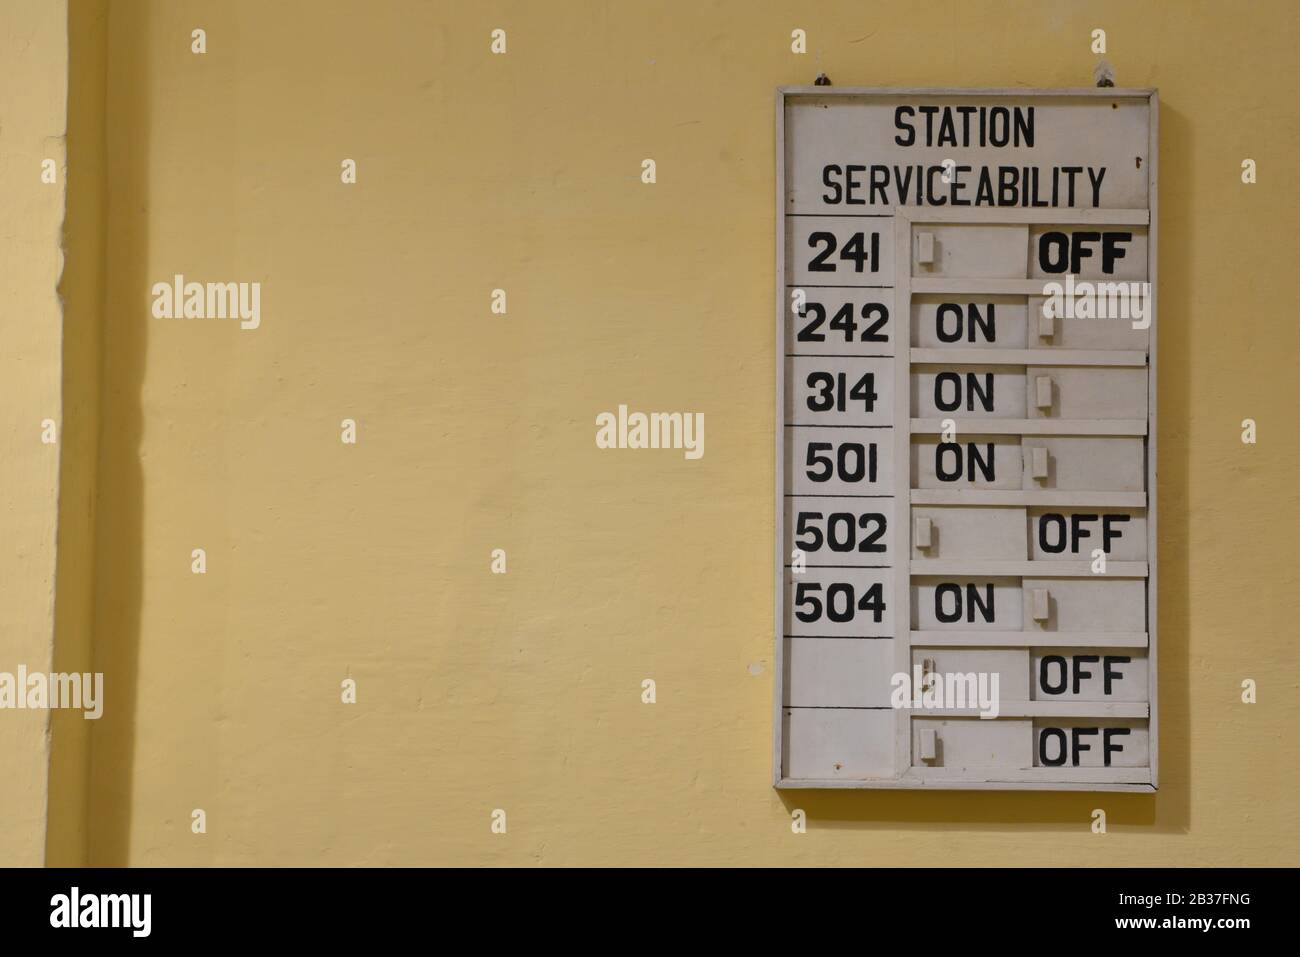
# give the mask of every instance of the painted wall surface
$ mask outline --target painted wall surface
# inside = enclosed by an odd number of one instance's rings
[[[1290,3],[667,3],[167,2],[109,4],[105,117],[107,215],[94,587],[94,657],[107,680],[107,712],[91,731],[84,859],[95,864],[1292,864],[1300,847],[1292,741],[1300,715],[1293,635],[1300,605],[1295,586],[1297,333],[1285,280],[1294,272],[1297,20]],[[1161,790],[1157,796],[1065,793],[778,793],[771,788],[773,453],[774,88],[828,73],[837,85],[1076,86],[1090,82],[1098,27],[1122,85],[1160,88],[1160,528]],[[594,417],[618,408],[706,413],[705,455],[597,449]],[[261,324],[151,318],[151,285],[185,279],[261,283]],[[11,445],[46,406],[4,410]],[[50,831],[75,826],[72,800],[50,818]],[[30,118],[32,154],[56,125]],[[53,469],[38,459],[26,480],[38,491]],[[1259,162],[1257,185],[1239,179],[1245,157]],[[1244,678],[1259,682],[1258,704],[1241,703]],[[1245,417],[1258,420],[1258,444],[1241,443]],[[793,29],[807,30],[808,54],[790,52]],[[491,574],[491,550],[506,550],[507,574]],[[1108,811],[1107,835],[1090,832],[1096,807]],[[492,29],[506,30],[507,53],[490,53]],[[491,313],[492,290],[507,290],[507,314]],[[508,833],[491,833],[492,810],[507,811]],[[808,833],[791,833],[793,809],[807,811]],[[357,443],[341,442],[341,420],[356,420]],[[339,700],[345,678],[357,681],[356,704]],[[357,183],[340,182],[343,160],[356,160]],[[642,680],[657,682],[657,703],[642,704]],[[206,811],[206,834],[191,833],[192,810]],[[657,162],[657,183],[640,181],[645,158]],[[192,574],[192,550],[202,548],[207,574]]]
[[[64,206],[67,63],[66,3],[0,3],[0,278],[0,489],[0,671],[15,681],[20,671],[48,673],[52,661],[61,407],[61,331],[58,287],[64,260],[59,246]],[[40,865],[44,858],[49,750],[48,711],[15,709],[12,686],[0,696],[0,751],[4,781],[0,794],[0,865]]]

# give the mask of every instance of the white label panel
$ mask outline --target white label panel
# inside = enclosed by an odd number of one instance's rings
[[[912,620],[916,630],[1001,631],[1019,631],[1022,623],[1021,580],[1007,577],[963,577],[915,576],[911,579]]]
[[[894,772],[894,710],[886,709],[784,708],[782,712],[783,735],[782,764],[789,778],[820,780],[848,779],[892,776]]]
[[[1037,579],[1025,578],[1023,582],[1025,608],[1023,617],[1027,631],[1140,633],[1146,630],[1145,600],[1145,583],[1138,579]],[[1047,592],[1048,618],[1041,620],[1034,620],[1030,604],[1037,589]]]
[[[1049,701],[1065,701],[1069,700],[1143,702],[1149,699],[1147,657],[1145,649],[1086,649],[1063,648],[1059,649],[1034,649],[1032,663],[1033,699]]]
[[[1026,297],[1002,296],[957,296],[913,295],[911,309],[912,331],[911,341],[914,346],[924,348],[1026,348]]]
[[[893,474],[893,428],[786,427],[787,466],[786,489],[794,495],[825,495],[872,496],[891,495],[894,489]]]
[[[916,225],[913,230],[912,249],[913,276],[953,278],[1023,278],[1026,273],[1026,245],[1028,230],[1025,226],[939,225]],[[929,262],[923,261],[922,251],[924,245]]]
[[[1091,768],[1108,767],[1143,767],[1149,763],[1147,721],[1096,719],[1040,720],[1034,724],[1034,766],[1081,767]]]
[[[1051,417],[1066,419],[1145,419],[1147,415],[1147,375],[1144,369],[1093,367],[1032,367],[1027,367],[1029,418]],[[1039,388],[1050,388],[1050,405],[1039,405]],[[1039,384],[1042,379],[1048,380],[1045,387]]]
[[[914,436],[911,444],[913,487],[920,488],[959,489],[1020,489],[1022,480],[1022,454],[1019,436],[965,434],[959,433],[954,442],[942,442],[937,435]]]
[[[1145,489],[1145,467],[1143,442],[1140,438],[1025,436],[1022,441],[1025,463],[1023,485],[1025,489],[1048,489],[1094,491],[1141,491]],[[1032,475],[1032,450],[1036,448],[1046,449],[1046,473],[1042,478]]]
[[[786,635],[855,638],[891,637],[894,629],[894,617],[891,569],[835,568],[811,568],[802,573],[786,572]]]
[[[860,499],[829,497],[799,496],[785,499],[784,508],[785,540],[792,546],[786,564],[794,561],[793,549],[799,549],[807,566],[890,566],[894,564],[894,522],[892,505],[888,499]]]
[[[928,648],[914,646],[912,653],[913,667],[921,666],[923,676],[928,670],[943,682],[945,703],[964,700],[968,707],[978,707],[978,681],[983,677],[987,696],[999,701],[1024,701],[1030,698],[1029,650]],[[996,686],[991,680],[996,675]],[[957,676],[960,680],[952,680],[952,676]]]
[[[1047,349],[1052,348],[1090,350],[1133,350],[1146,352],[1149,345],[1149,328],[1146,324],[1147,320],[1139,311],[1146,306],[1129,298],[1126,308],[1117,301],[1115,310],[1106,309],[1110,318],[1084,318],[1061,312],[1055,304],[1045,306],[1050,300],[1039,296],[1028,297],[1027,312],[1029,320],[1026,347]],[[1053,314],[1047,335],[1043,334],[1044,328],[1038,321],[1046,312]]]
[[[1070,560],[1092,560],[1094,549],[1101,549],[1108,561],[1145,561],[1147,557],[1147,528],[1145,516],[1140,510],[1108,509],[1073,509],[1039,508],[1029,510],[1030,559],[1037,561]]]
[[[1153,790],[1156,784],[1155,462],[1156,256],[1154,93],[1128,90],[935,92],[803,89],[778,93],[778,418],[776,778],[779,787],[813,786]],[[921,705],[887,708],[885,678],[909,670],[995,681],[1003,715],[985,720]]]
[[[1149,105],[1147,99],[1129,96],[1093,97],[916,93],[859,96],[828,92],[800,94],[797,106],[787,106],[785,118],[786,211],[790,213],[883,212],[897,205],[955,209],[1064,207],[1147,208],[1149,192]]]
[[[964,420],[986,418],[1026,418],[1025,367],[1002,365],[946,365],[913,365],[911,377],[911,401],[914,418],[951,418]]]
[[[825,356],[821,357],[797,357],[787,359],[786,423],[808,425],[891,425],[893,421],[893,360],[888,358],[846,358]]]
[[[1121,226],[1080,227],[1035,225],[1030,229],[1030,277],[1063,282],[1068,274],[1078,280],[1145,280],[1147,276],[1147,231],[1145,227]]]
[[[787,355],[894,356],[896,339],[892,289],[833,289],[808,287],[787,290],[788,314],[785,348]],[[802,292],[802,306],[796,296]]]
[[[944,718],[926,716],[912,718],[912,752],[914,765],[949,768],[1027,768],[1031,766],[1032,731],[1029,720],[962,718]],[[936,758],[924,761],[921,756],[921,735],[927,731],[934,732],[936,737]]]
[[[786,662],[784,702],[788,707],[890,708],[891,678],[895,672],[893,639],[785,638]]]
[[[912,558],[920,559],[979,559],[1005,561],[1023,561],[1027,559],[1025,528],[1027,514],[1024,508],[915,507],[911,511],[913,526]],[[917,544],[915,533],[918,524],[929,521],[929,546],[921,547]]]
[[[787,249],[788,285],[796,287],[836,286],[846,287],[892,286],[894,274],[893,227],[891,218],[871,218],[810,216],[787,218]]]

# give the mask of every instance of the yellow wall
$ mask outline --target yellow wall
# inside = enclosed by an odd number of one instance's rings
[[[64,263],[59,242],[65,207],[67,65],[66,3],[29,4],[5,2],[0,9],[0,231],[0,495],[0,671],[15,675],[22,666],[30,673],[49,671],[52,659],[61,426],[61,335],[58,287]],[[38,865],[43,861],[49,760],[48,711],[0,710],[0,865]],[[43,182],[43,161],[54,160],[54,182]],[[53,442],[43,442],[45,420],[53,422]]]
[[[1294,273],[1297,21],[1289,3],[674,3],[180,2],[109,3],[105,126],[107,215],[94,585],[94,657],[109,686],[106,716],[93,727],[82,823],[74,799],[52,807],[50,834],[85,826],[88,843],[50,841],[52,860],[144,864],[1278,864],[1296,859],[1299,774],[1288,756],[1297,725],[1294,550],[1297,327],[1282,279]],[[1161,790],[1158,796],[1025,793],[782,793],[771,789],[774,89],[827,72],[837,85],[1081,86],[1094,69],[1089,33],[1101,26],[1121,85],[1161,88],[1160,394]],[[150,285],[173,276],[263,283],[262,327],[150,319]],[[618,406],[706,413],[706,456],[598,451],[593,417]],[[489,31],[507,29],[508,54],[489,55]],[[1259,185],[1240,184],[1242,158],[1259,161]],[[507,549],[508,575],[489,574],[491,549]],[[1110,834],[1090,833],[1092,808],[1109,811]],[[1259,420],[1259,444],[1240,443],[1242,418]],[[1259,681],[1259,704],[1239,702],[1244,677]],[[359,703],[340,704],[340,681],[357,679]],[[508,290],[508,316],[488,310],[495,287]],[[789,52],[793,28],[808,31],[808,55]],[[340,443],[341,419],[358,421],[357,445]],[[492,809],[507,809],[508,834],[489,832]],[[207,549],[208,574],[190,574],[193,548]],[[340,184],[342,159],[357,160],[359,183]],[[808,811],[809,833],[791,834],[792,808]],[[658,184],[639,182],[642,159],[657,160]],[[207,834],[191,834],[191,809],[207,811]],[[641,704],[642,679],[657,681],[658,703]],[[202,27],[209,52],[190,53],[191,30]]]

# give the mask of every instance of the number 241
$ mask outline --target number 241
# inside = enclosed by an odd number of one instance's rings
[[[872,232],[868,252],[866,236],[859,231],[851,236],[840,251],[838,258],[843,261],[853,262],[855,273],[862,273],[870,261],[870,272],[878,272],[880,241],[880,234]],[[835,252],[838,245],[838,238],[832,232],[818,231],[809,236],[808,245],[813,248],[822,247],[820,252],[809,261],[808,268],[809,272],[836,272],[837,264],[828,261]]]

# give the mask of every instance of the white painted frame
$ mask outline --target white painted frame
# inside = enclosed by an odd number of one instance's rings
[[[1152,793],[1158,789],[1157,544],[1157,497],[1158,167],[1158,91],[1150,88],[961,88],[785,86],[776,90],[776,267],[775,524],[773,784],[777,788],[1119,791]],[[897,610],[910,608],[910,506],[939,501],[941,490],[911,490],[910,451],[911,434],[937,430],[937,422],[910,419],[909,369],[912,363],[910,301],[912,292],[941,292],[1041,294],[1042,280],[983,280],[911,279],[910,233],[913,221],[1146,225],[1148,229],[1147,278],[1151,291],[1151,323],[1147,350],[1148,420],[1089,421],[1088,434],[1145,435],[1147,486],[1143,503],[1131,493],[1103,493],[987,492],[964,496],[963,503],[1019,504],[1142,505],[1146,508],[1148,561],[1123,570],[1123,576],[1146,576],[1146,634],[1114,635],[1099,643],[1117,647],[1146,647],[1148,664],[1148,768],[1040,768],[978,772],[961,769],[925,768],[923,776],[911,767],[910,714],[896,712],[896,763],[909,769],[894,779],[856,780],[783,778],[784,598],[785,399],[786,243],[786,203],[787,189],[785,117],[789,100],[805,97],[963,97],[1143,99],[1148,100],[1148,210],[1018,209],[895,207],[895,352],[894,401],[895,483],[894,513],[897,542],[893,601]],[[1053,639],[1037,633],[982,633],[980,642],[1008,646],[1069,646],[1101,636],[1074,634]],[[923,634],[904,626],[905,619],[896,615],[895,654],[897,670],[910,671],[912,641]],[[1071,423],[1028,420],[992,429],[982,422],[981,431],[1060,432]],[[1129,353],[1116,353],[1112,365],[1139,365]],[[1126,706],[1094,704],[1090,716],[1103,717],[1102,709]],[[1007,703],[1003,705],[1032,710],[1042,702]],[[1056,576],[1065,572],[1060,563],[1052,563]],[[950,644],[963,644],[959,635]]]

